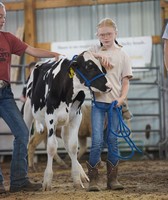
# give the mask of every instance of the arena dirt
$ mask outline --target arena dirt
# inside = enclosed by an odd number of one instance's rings
[[[20,192],[13,194],[1,195],[0,199],[11,200],[168,200],[168,161],[156,160],[141,160],[139,161],[124,161],[120,162],[119,169],[119,175],[118,180],[124,185],[125,189],[121,191],[110,191],[106,190],[106,168],[105,166],[100,169],[100,179],[99,183],[102,190],[101,192],[87,192],[86,190],[88,183],[85,183],[86,188],[84,189],[74,189],[71,177],[71,169],[61,169],[55,162],[53,165],[54,174],[52,186],[52,191],[24,192]],[[29,177],[34,181],[38,182],[42,181],[43,177],[43,173],[47,162],[42,162],[38,163],[37,172],[29,172]],[[5,178],[5,188],[9,191],[9,170],[10,162],[5,162],[0,164]],[[85,161],[82,161],[81,163],[87,173]]]

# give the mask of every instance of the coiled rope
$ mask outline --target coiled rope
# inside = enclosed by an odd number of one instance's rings
[[[112,149],[111,143],[110,145],[109,140],[110,134],[112,134],[119,138],[123,138],[126,142],[130,148],[131,149],[131,153],[127,156],[123,156],[116,154],[113,152],[112,154],[122,160],[127,160],[132,158],[135,152],[135,150],[139,152],[139,153],[143,153],[135,144],[131,139],[130,137],[131,131],[124,121],[121,112],[122,106],[118,107],[116,106],[118,102],[117,101],[113,101],[108,107],[110,115],[109,114],[108,123],[108,128],[107,143],[110,149],[111,147]],[[110,118],[111,120],[113,113],[113,109],[115,109],[116,110],[119,121],[119,125],[117,133],[112,130],[112,126]],[[93,100],[92,100],[96,107],[100,109],[105,109],[96,103],[94,93],[93,94]]]

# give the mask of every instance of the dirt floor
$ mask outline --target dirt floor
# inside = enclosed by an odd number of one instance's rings
[[[53,166],[54,175],[52,187],[52,191],[46,191],[30,192],[28,193],[24,192],[20,192],[13,194],[1,195],[0,199],[11,200],[61,200],[125,200],[168,200],[168,161],[158,160],[142,160],[138,160],[126,161],[121,161],[119,167],[119,174],[118,178],[121,183],[125,186],[125,189],[121,191],[112,191],[106,190],[106,167],[102,167],[100,170],[100,179],[99,183],[102,190],[101,192],[87,192],[86,190],[88,183],[85,184],[86,188],[77,190],[73,188],[72,180],[71,178],[70,169],[61,169],[55,162]],[[40,182],[43,178],[43,174],[46,164],[45,160],[38,163],[38,172],[32,173],[29,172],[29,177],[34,181]],[[9,170],[10,162],[5,162],[0,164],[5,178],[5,187],[8,191],[9,187]],[[87,173],[85,161],[82,160],[81,163]]]

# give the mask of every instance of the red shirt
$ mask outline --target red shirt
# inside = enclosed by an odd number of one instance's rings
[[[22,41],[12,34],[8,32],[4,32],[0,31],[0,80],[4,80],[8,82],[10,82],[10,74],[11,58],[12,54],[14,54],[20,56],[23,54],[28,46],[27,44]]]

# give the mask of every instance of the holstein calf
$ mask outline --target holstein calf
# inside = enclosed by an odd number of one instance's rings
[[[82,115],[82,119],[79,130],[78,135],[79,149],[77,157],[78,159],[79,160],[87,150],[87,137],[91,137],[91,108],[90,101],[88,104],[86,103],[82,105],[81,109]],[[42,141],[46,144],[47,142],[47,130],[46,126],[42,132],[38,132],[35,125],[33,125],[33,132],[28,145],[28,162],[29,170],[33,171],[37,171],[36,170],[34,163],[34,157],[35,151],[37,147]],[[60,157],[57,153],[54,155],[54,159],[57,163],[59,165],[62,167],[67,168],[68,166]],[[62,128],[58,127],[55,133],[57,137],[61,138],[61,129]]]
[[[89,86],[90,91],[103,92],[109,92],[111,88],[107,79],[105,76],[105,69],[101,66],[99,61],[89,52],[84,52],[72,60],[61,58],[57,61],[51,60],[37,64],[33,72],[31,73],[30,78],[27,84],[27,99],[25,103],[24,114],[24,119],[28,127],[30,127],[34,118],[43,127],[47,127],[48,136],[47,143],[47,157],[48,155],[47,165],[44,173],[43,188],[45,190],[51,190],[51,186],[53,175],[52,165],[53,163],[53,158],[57,151],[58,143],[55,133],[55,130],[59,127],[61,127],[61,138],[63,139],[65,147],[71,159],[72,165],[72,175],[74,186],[83,186],[82,180],[88,180],[87,176],[77,159],[78,145],[78,132],[82,118],[81,107],[85,97],[85,91],[88,91]]]

